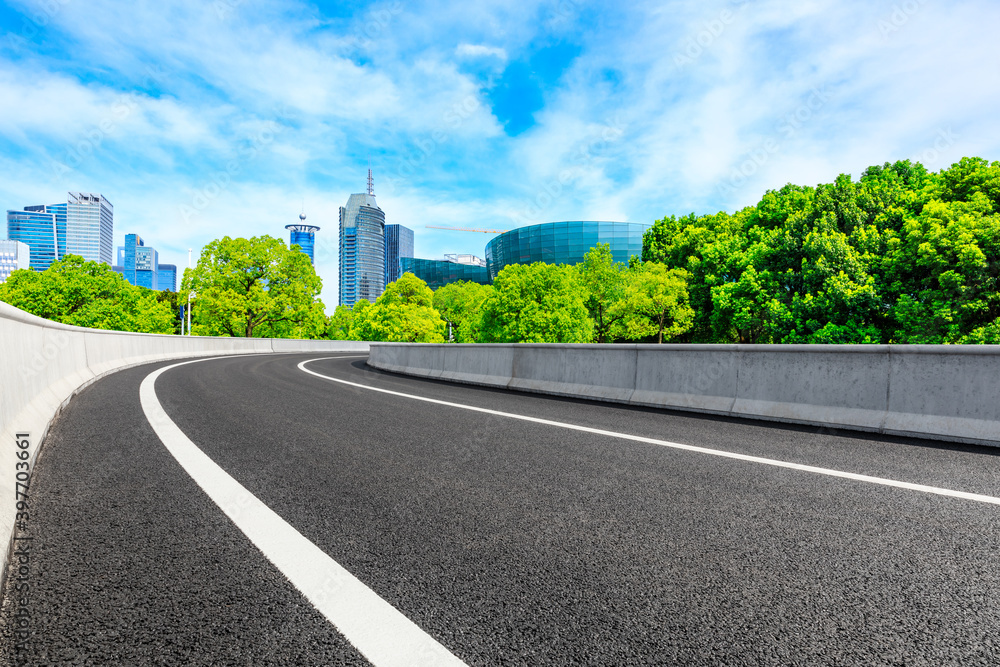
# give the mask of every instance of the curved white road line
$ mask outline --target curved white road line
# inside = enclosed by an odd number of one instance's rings
[[[170,365],[153,372],[144,379],[140,388],[140,400],[146,417],[157,435],[176,460],[249,539],[288,579],[369,661],[378,666],[430,665],[459,666],[464,664],[444,647],[346,570],[253,495],[199,449],[169,418],[156,397],[155,382],[160,375],[179,366],[209,360],[198,359]]]
[[[1000,498],[986,495],[965,492],[818,467],[684,444],[544,419],[429,398],[360,384],[317,373],[306,368],[305,364],[337,357],[323,357],[304,361],[298,364],[299,369],[314,376],[338,383],[358,388],[425,402],[567,429],[579,431],[715,456],[864,482],[991,504],[1000,505]]]

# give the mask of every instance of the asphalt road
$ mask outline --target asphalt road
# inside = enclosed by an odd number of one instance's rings
[[[318,547],[468,665],[814,665],[1000,665],[1000,506],[685,451],[464,410],[335,383],[303,373],[296,365],[315,354],[217,359],[169,369],[156,383],[156,394],[172,421],[217,464]],[[13,578],[8,576],[0,625],[0,661],[13,664],[335,665],[367,662],[223,514],[157,439],[139,404],[139,384],[162,363],[122,371],[93,384],[70,403],[51,429],[31,481],[31,636],[25,651],[12,648]],[[409,394],[657,439],[1000,497],[1000,451],[615,406],[426,381],[373,371],[354,357],[311,362],[309,369],[334,377]]]

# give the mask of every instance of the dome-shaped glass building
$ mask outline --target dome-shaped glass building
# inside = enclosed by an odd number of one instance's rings
[[[505,232],[492,239],[486,246],[486,262],[490,280],[494,280],[501,270],[509,264],[543,262],[554,264],[576,264],[582,262],[585,254],[598,244],[609,244],[615,262],[627,263],[632,255],[642,256],[642,235],[651,225],[647,224],[603,221],[564,221],[525,226]]]

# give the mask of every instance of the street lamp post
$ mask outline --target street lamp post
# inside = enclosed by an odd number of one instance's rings
[[[186,312],[187,324],[187,335],[190,336],[191,334],[191,300],[194,294],[192,291],[188,291],[188,296]],[[192,248],[189,248],[188,268],[191,269],[192,255]]]

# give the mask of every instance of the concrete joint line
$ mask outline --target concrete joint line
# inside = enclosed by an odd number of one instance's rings
[[[733,398],[728,410],[728,416],[739,416],[735,414],[735,407],[740,395],[740,371],[746,357],[742,351],[737,351],[735,355],[736,370],[735,385],[733,394]]]
[[[1000,506],[1000,497],[996,497],[889,479],[790,462],[690,445],[550,420],[409,394],[356,383],[321,374],[306,368],[306,364],[336,357],[323,357],[300,362],[297,367],[306,373],[322,379],[353,387],[419,401],[539,424],[637,442],[746,462],[754,463],[891,487],[968,500]]]
[[[140,388],[140,399],[145,416],[163,444],[190,476],[280,572],[372,663],[379,667],[408,667],[414,665],[464,666],[463,662],[321,550],[257,498],[213,461],[192,442],[166,414],[155,393],[155,382],[160,375],[179,366],[209,360],[198,359],[170,365],[153,372],[144,379]]]
[[[884,414],[879,429],[879,433],[886,433],[887,426],[891,409],[892,385],[892,371],[893,361],[892,346],[888,346],[887,355],[887,376],[886,401]]]

